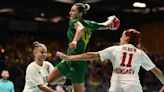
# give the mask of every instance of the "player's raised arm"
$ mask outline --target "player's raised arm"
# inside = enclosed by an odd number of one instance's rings
[[[56,55],[62,59],[75,61],[76,59],[76,61],[79,60],[84,60],[97,59],[100,57],[98,52],[89,52],[77,55],[73,55],[69,56],[61,52],[57,52]]]
[[[109,16],[107,21],[103,22],[104,23],[99,23],[100,25],[107,26],[111,25],[113,21],[116,17],[117,16],[112,15],[114,16]]]
[[[113,30],[117,30],[119,28],[120,24],[120,20],[114,15],[112,16],[110,16],[107,18],[108,20],[102,23],[98,23],[101,25],[103,25],[103,27],[99,28],[99,30],[108,29]]]

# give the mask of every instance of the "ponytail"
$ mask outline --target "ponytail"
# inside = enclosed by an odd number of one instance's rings
[[[87,14],[85,13],[90,9],[90,5],[88,4],[78,3],[73,4],[76,5],[80,13],[81,11],[83,14]]]
[[[88,11],[90,9],[90,5],[88,4],[84,4],[85,6],[85,11]]]

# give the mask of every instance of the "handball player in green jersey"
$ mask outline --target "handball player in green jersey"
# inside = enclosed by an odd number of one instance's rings
[[[104,29],[110,29],[114,20],[119,18],[113,16],[109,16],[107,21],[106,21],[102,23],[98,23],[93,21],[87,20],[86,21],[83,17],[90,8],[91,7],[87,4],[79,3],[75,3],[71,8],[70,13],[69,11],[70,18],[69,23],[69,27],[67,32],[68,42],[69,42],[68,45],[67,55],[74,55],[84,53],[90,38],[93,32],[97,30]],[[86,61],[82,62],[81,61],[73,62],[66,60],[61,60],[63,61],[59,63],[50,74],[48,78],[48,82],[50,83],[55,80],[64,76],[68,77],[71,79],[73,88],[75,92],[83,92],[85,91],[84,82],[84,74],[87,68],[87,63]]]

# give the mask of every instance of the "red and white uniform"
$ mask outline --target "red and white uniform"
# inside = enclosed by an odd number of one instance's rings
[[[124,44],[126,45],[115,46],[109,47],[101,51],[99,51],[99,53],[101,61],[108,59],[112,62],[113,70],[111,81],[111,86],[109,90],[109,92],[143,92],[142,89],[140,82],[138,72],[139,74],[140,66],[141,66],[146,70],[148,71],[154,68],[155,66],[148,56],[147,57],[146,53],[141,50],[138,49],[134,46],[130,44]]]

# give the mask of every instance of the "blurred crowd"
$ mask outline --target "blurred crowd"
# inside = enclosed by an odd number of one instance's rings
[[[37,32],[32,32],[34,33],[28,32],[2,32],[0,35],[0,70],[7,68],[10,72],[10,80],[13,81],[15,87],[15,91],[18,92],[22,92],[23,86],[24,88],[25,78],[25,73],[27,65],[33,61],[32,48],[33,50],[32,44],[34,41],[38,41],[45,44],[47,46],[48,50],[48,55],[47,60],[53,64],[55,66],[60,60],[55,54],[56,51],[60,51],[65,53],[67,49],[67,43],[66,34],[62,33],[57,33]],[[110,62],[108,61],[103,62],[99,62],[99,60],[95,60],[95,62],[88,62],[88,70],[85,77],[86,77],[86,92],[107,92],[108,89],[110,85],[110,79],[112,71],[112,66]],[[140,73],[140,77],[141,83],[145,92],[158,92],[158,91],[161,86],[161,85],[158,79],[150,72],[145,72],[145,70],[141,69]],[[109,43],[109,41],[107,41],[97,37],[97,38],[91,40],[87,48],[87,51],[97,51],[114,44],[115,43]],[[149,52],[148,54],[154,63],[163,71],[164,71],[164,67],[163,69],[164,63],[164,52],[154,53],[156,52]],[[71,92],[70,90],[71,88],[69,78],[64,85],[55,85],[55,87],[53,88],[59,89],[63,88],[66,92]]]

